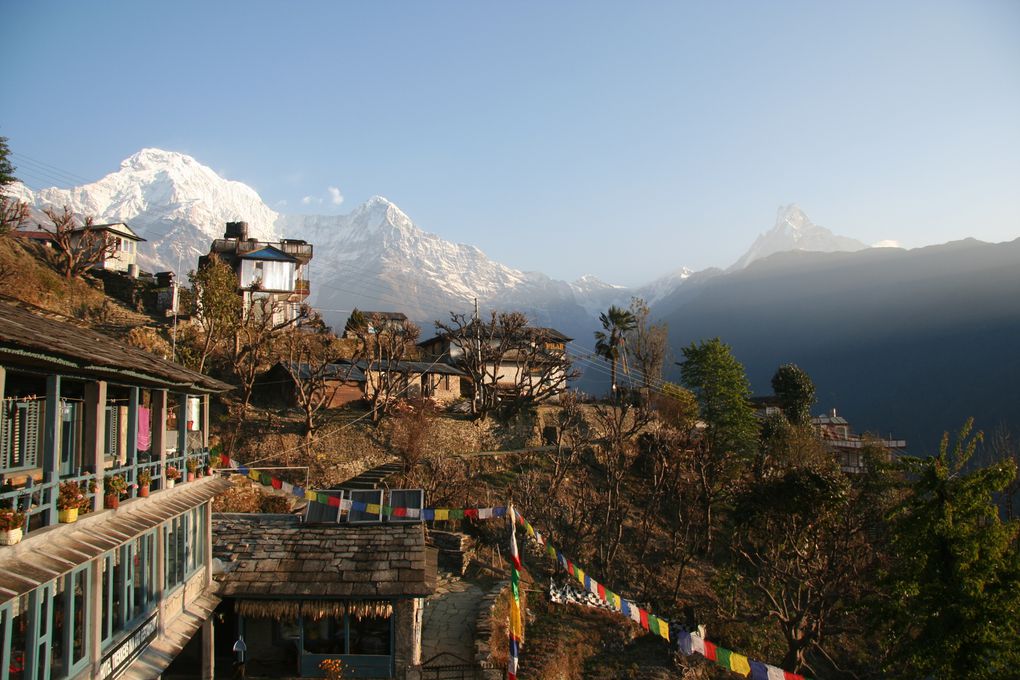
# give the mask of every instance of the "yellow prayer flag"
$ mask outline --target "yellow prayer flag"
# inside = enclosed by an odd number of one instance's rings
[[[305,499],[311,501],[317,501],[317,492],[310,490],[306,490],[304,494]]]
[[[254,481],[261,482],[261,476],[259,472],[255,470],[249,470],[248,477]]]
[[[449,519],[449,509],[435,509],[435,520],[445,520]]]
[[[731,652],[729,660],[730,662],[730,669],[734,672],[746,677],[751,673],[751,669],[747,657],[733,652]]]
[[[669,633],[668,623],[662,619],[658,619],[658,632],[661,637],[668,641],[670,640]]]
[[[582,584],[584,583],[584,579],[585,573],[581,568],[575,566],[575,571],[577,580]]]
[[[370,504],[366,504],[366,513],[371,514],[379,514],[381,511],[381,506],[378,504],[368,503]]]

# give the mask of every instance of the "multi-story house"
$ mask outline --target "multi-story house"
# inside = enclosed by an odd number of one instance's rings
[[[20,524],[0,548],[0,679],[13,680],[157,678],[192,637],[202,630],[203,677],[213,677],[211,613],[219,601],[212,578],[210,502],[230,485],[215,475],[198,478],[208,462],[209,397],[229,386],[79,325],[19,305],[0,301],[0,515],[7,525]]]
[[[275,322],[284,323],[298,318],[303,304],[309,295],[308,265],[313,256],[313,246],[302,240],[286,239],[276,242],[265,242],[248,238],[248,226],[246,222],[229,222],[226,226],[224,237],[213,241],[209,254],[199,259],[200,266],[213,257],[218,257],[234,270],[238,278],[238,290],[245,303],[244,308],[250,310],[252,301],[267,300],[271,305]]]

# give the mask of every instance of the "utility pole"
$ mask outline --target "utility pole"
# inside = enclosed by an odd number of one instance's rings
[[[479,315],[478,299],[475,296],[474,301],[474,321],[473,321],[476,339],[476,357],[478,369],[479,383],[475,387],[473,404],[475,416],[480,412],[480,405],[481,391],[483,387],[485,373],[481,358],[480,320]]]

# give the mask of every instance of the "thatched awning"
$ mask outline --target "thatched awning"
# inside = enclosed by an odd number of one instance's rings
[[[365,617],[390,617],[393,611],[392,602],[360,600],[351,601],[305,600],[275,600],[253,599],[253,600],[235,600],[235,611],[242,616],[253,618],[270,618],[279,621],[293,621],[301,617],[317,620],[329,617],[341,617],[347,613],[359,620]]]

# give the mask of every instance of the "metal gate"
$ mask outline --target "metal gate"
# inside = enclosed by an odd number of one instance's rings
[[[478,676],[478,668],[476,664],[469,662],[450,652],[442,652],[427,660],[421,665],[422,680],[475,680]]]

